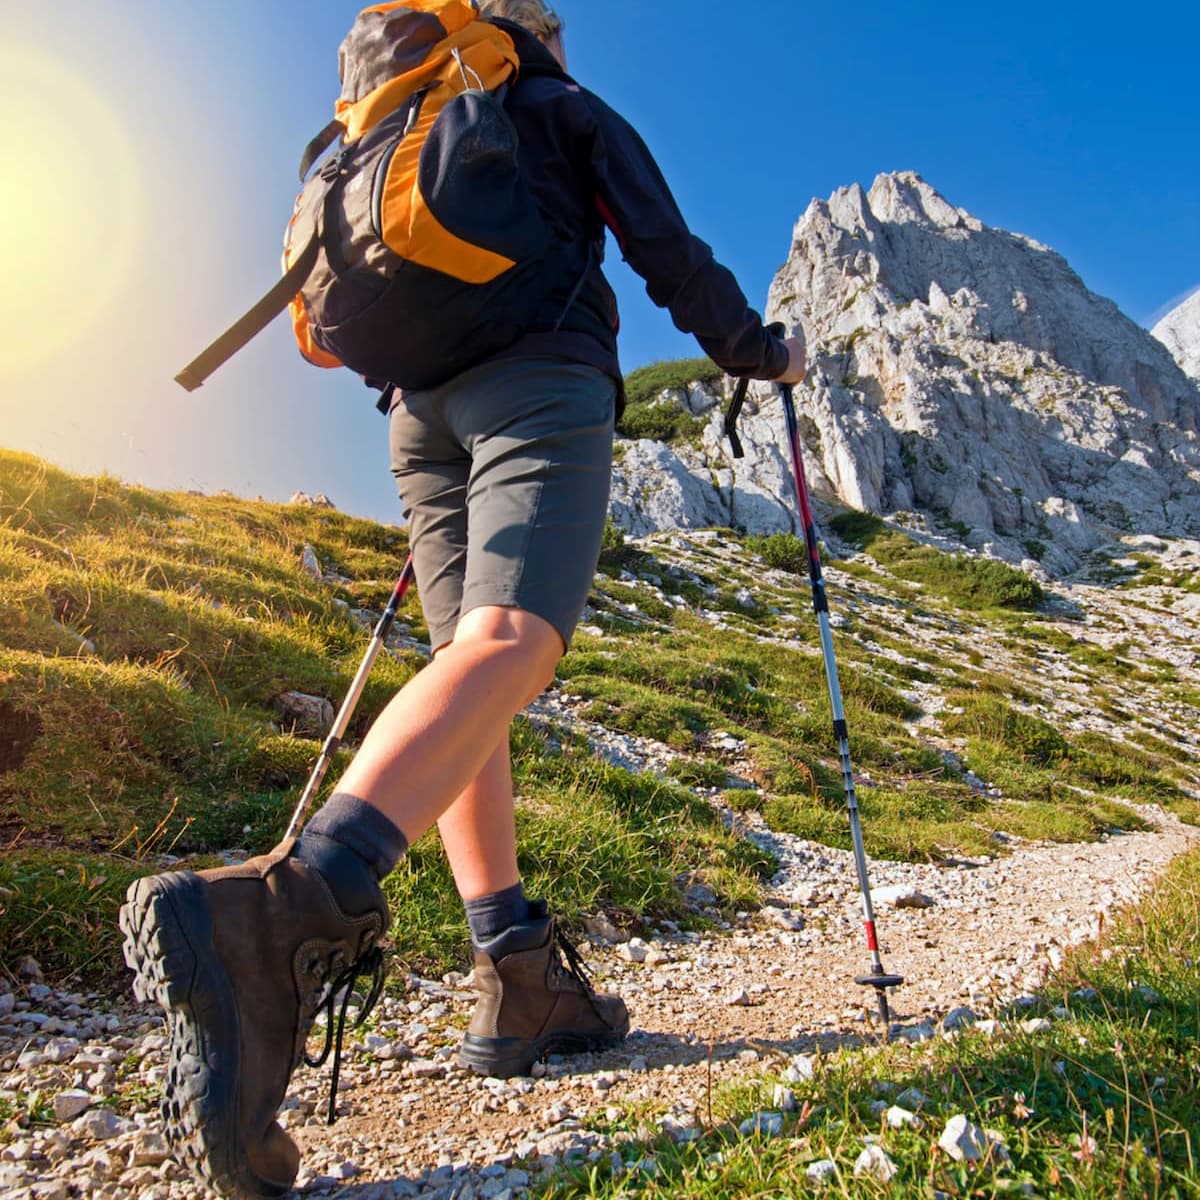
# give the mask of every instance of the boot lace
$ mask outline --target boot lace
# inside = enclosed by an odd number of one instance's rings
[[[605,1025],[609,1024],[607,1018],[596,1003],[596,994],[591,975],[584,963],[582,957],[576,948],[562,933],[556,924],[554,929],[553,942],[556,969],[560,974],[567,975],[578,984],[585,998],[595,1014]]]
[[[324,1043],[319,1055],[311,1056],[305,1051],[304,1061],[307,1066],[317,1068],[322,1067],[333,1051],[333,1060],[327,1119],[327,1124],[332,1125],[336,1118],[336,1099],[340,1073],[344,1032],[349,1005],[356,995],[355,986],[360,978],[369,978],[369,984],[365,997],[361,998],[353,1028],[362,1026],[379,1000],[386,979],[386,959],[381,947],[376,946],[355,961],[330,983],[314,1011],[314,1018],[323,1011],[326,1017]],[[336,1031],[334,1011],[340,994],[341,1000],[336,1019]]]

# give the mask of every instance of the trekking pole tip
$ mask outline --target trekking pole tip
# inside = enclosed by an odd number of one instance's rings
[[[890,1016],[887,995],[887,989],[900,986],[904,983],[904,977],[879,971],[873,973],[856,976],[854,982],[860,985],[872,987],[876,990],[879,1012],[884,1030],[884,1037],[886,1041],[890,1032]]]

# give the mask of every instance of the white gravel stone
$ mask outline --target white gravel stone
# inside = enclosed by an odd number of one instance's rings
[[[784,1118],[782,1112],[766,1111],[761,1111],[740,1123],[739,1132],[744,1136],[758,1135],[766,1137],[776,1137],[782,1135],[784,1127]]]
[[[648,946],[641,938],[634,938],[620,946],[618,952],[621,957],[630,963],[643,963],[647,960]]]
[[[80,1043],[72,1038],[53,1038],[47,1042],[42,1052],[48,1062],[63,1063],[73,1059],[80,1049]]]
[[[963,1114],[958,1114],[948,1120],[938,1142],[939,1146],[953,1159],[960,1162],[980,1162],[986,1157],[989,1143],[984,1131],[974,1124]]]
[[[817,1070],[817,1059],[814,1055],[798,1054],[793,1056],[785,1073],[788,1082],[799,1082],[810,1081],[815,1077]]]
[[[71,1126],[72,1131],[81,1136],[97,1141],[107,1141],[128,1131],[130,1123],[109,1109],[92,1109],[76,1119]]]
[[[894,1129],[907,1128],[918,1130],[924,1127],[924,1122],[920,1116],[913,1112],[897,1105],[892,1105],[886,1110],[885,1117],[888,1125]]]
[[[704,1132],[697,1122],[695,1117],[690,1114],[683,1114],[667,1113],[659,1121],[659,1126],[675,1143],[682,1144],[698,1141]]]
[[[889,905],[898,909],[923,909],[933,907],[937,901],[912,885],[902,884],[871,889],[872,902],[877,905]]]
[[[974,1011],[970,1007],[960,1006],[950,1010],[941,1021],[941,1028],[943,1032],[955,1032],[975,1025],[978,1019]]]
[[[837,1165],[835,1161],[830,1159],[822,1159],[809,1164],[805,1172],[808,1179],[818,1184],[824,1184],[835,1178],[837,1174]]]
[[[426,1058],[417,1058],[412,1061],[409,1066],[412,1076],[417,1079],[436,1079],[443,1078],[449,1073],[449,1066],[445,1063]]]
[[[856,1177],[868,1176],[885,1183],[889,1182],[899,1170],[898,1166],[880,1146],[872,1144],[866,1146],[854,1164],[853,1173]]]
[[[32,1185],[30,1192],[33,1200],[68,1200],[71,1194],[67,1182],[60,1180],[40,1180]]]
[[[160,1133],[150,1130],[143,1130],[138,1135],[131,1154],[131,1163],[136,1166],[158,1166],[168,1159],[170,1155],[169,1147],[164,1136]]]
[[[60,1123],[72,1121],[91,1107],[96,1100],[89,1092],[79,1089],[70,1089],[56,1095],[53,1102],[55,1117]]]

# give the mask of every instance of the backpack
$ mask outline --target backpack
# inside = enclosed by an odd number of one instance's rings
[[[564,257],[518,171],[518,135],[502,104],[520,66],[511,37],[498,26],[480,20],[470,0],[403,0],[362,9],[340,50],[342,90],[334,121],[311,142],[300,165],[302,188],[286,231],[282,278],[260,301],[179,375],[177,381],[191,392],[287,307],[304,358],[321,367],[345,366],[383,386],[431,388],[518,340],[564,271]],[[341,144],[310,176],[312,165],[340,138]]]

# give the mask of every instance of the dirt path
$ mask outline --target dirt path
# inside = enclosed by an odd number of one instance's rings
[[[679,1138],[705,1119],[710,1085],[788,1068],[803,1073],[806,1055],[878,1036],[867,1012],[874,999],[851,981],[866,965],[851,856],[760,828],[749,830],[781,857],[767,909],[709,937],[665,929],[645,942],[585,946],[604,987],[620,989],[631,1009],[635,1031],[617,1051],[548,1063],[535,1079],[483,1081],[454,1066],[453,1048],[472,1001],[460,977],[412,982],[404,995],[384,1001],[374,1031],[354,1041],[343,1071],[339,1121],[330,1131],[324,1121],[328,1073],[299,1071],[283,1116],[305,1153],[301,1185],[311,1194],[354,1197],[427,1196],[516,1200],[544,1169],[568,1159],[611,1153],[611,1144],[593,1130],[598,1123],[664,1115]],[[921,1039],[950,1009],[965,1004],[980,1018],[995,1013],[1036,984],[1064,946],[1093,935],[1110,909],[1141,896],[1171,859],[1200,840],[1200,833],[1161,811],[1141,809],[1159,824],[1157,832],[1116,835],[1092,845],[1020,845],[1003,858],[949,867],[872,863],[872,886],[922,894],[931,904],[918,908],[881,903],[877,912],[886,967],[906,976],[907,984],[894,995],[894,1035]],[[203,1195],[164,1155],[153,1095],[162,1074],[162,1026],[155,1012],[117,1008],[36,985],[10,1000],[0,996],[0,1100],[40,1089],[64,1118],[56,1128],[0,1132],[0,1192],[17,1200],[86,1196],[156,1200]],[[124,1119],[97,1103],[74,1115],[73,1090],[120,1105]]]

